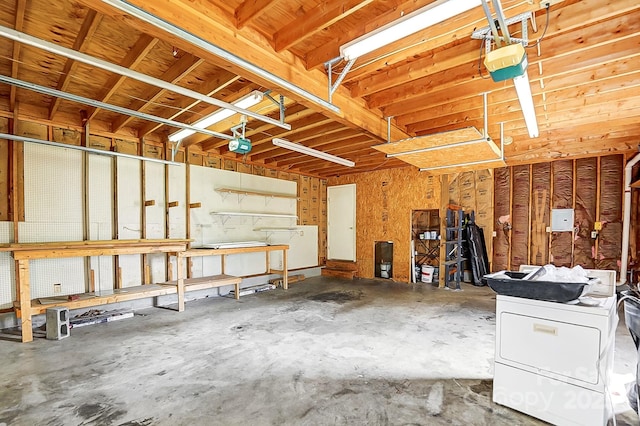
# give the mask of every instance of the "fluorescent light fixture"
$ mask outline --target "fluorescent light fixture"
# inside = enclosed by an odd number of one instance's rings
[[[525,122],[530,138],[535,138],[539,136],[537,120],[528,75],[527,70],[523,74],[513,79],[518,98],[525,121]]]
[[[237,113],[238,112],[232,110],[223,108],[193,123],[193,126],[199,128],[204,129]],[[232,103],[239,108],[247,109],[261,102],[263,98],[263,93],[257,90],[256,90]],[[194,134],[195,131],[187,129],[183,129],[169,136],[169,141],[176,142]]]
[[[340,51],[341,55],[345,60],[350,61],[393,42],[436,24],[481,5],[481,0],[438,0],[399,19],[381,27],[352,41],[340,47]]]
[[[525,121],[526,126],[530,137],[534,138],[539,136],[538,127],[527,70],[528,66],[527,56],[524,48],[520,43],[516,43],[491,51],[486,57],[484,64],[490,72],[493,81],[498,82],[513,79],[518,98]]]
[[[278,138],[273,138],[272,143],[277,146],[295,151],[301,153],[349,167],[355,167],[355,162],[342,158],[320,151],[314,149],[303,145]]]

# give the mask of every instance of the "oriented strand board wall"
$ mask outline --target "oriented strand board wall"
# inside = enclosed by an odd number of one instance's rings
[[[495,219],[499,227],[494,243],[493,270],[516,270],[521,263],[538,264],[552,263],[558,266],[569,266],[580,265],[587,268],[618,269],[621,250],[622,220],[622,187],[624,160],[623,155],[611,155],[606,157],[559,161],[525,166],[495,169]],[[574,209],[574,231],[546,233],[546,229],[550,226],[550,211],[554,209]],[[596,221],[602,222],[603,228],[596,241],[590,237]],[[522,243],[525,239],[531,243],[528,247]],[[525,247],[529,248],[529,254],[525,254]]]
[[[449,186],[448,190],[449,198],[448,203],[462,206],[466,214],[474,211],[476,224],[483,230],[487,252],[490,262],[491,257],[493,242],[492,234],[494,230],[494,213],[493,200],[494,186],[493,171],[489,170],[478,170],[448,176]]]
[[[440,192],[441,178],[423,173],[412,167],[405,168],[389,169],[328,179],[328,185],[332,186],[352,183],[356,183],[356,225],[356,247],[358,276],[365,278],[374,278],[374,245],[376,241],[394,241],[393,280],[409,282],[410,274],[411,210],[440,209]]]

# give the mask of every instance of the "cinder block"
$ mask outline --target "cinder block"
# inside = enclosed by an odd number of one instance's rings
[[[54,307],[46,309],[46,338],[52,340],[59,340],[69,336],[70,327],[69,318],[69,309],[62,307]]]

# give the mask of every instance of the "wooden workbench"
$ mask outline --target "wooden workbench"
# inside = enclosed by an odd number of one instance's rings
[[[288,245],[268,245],[266,246],[243,247],[235,248],[221,248],[217,249],[211,248],[196,248],[174,253],[177,257],[177,261],[178,277],[177,281],[178,303],[178,311],[184,310],[185,278],[182,273],[184,261],[185,258],[204,256],[221,256],[221,273],[225,275],[225,256],[230,255],[261,252],[265,252],[265,269],[266,273],[275,273],[282,274],[283,278],[283,289],[288,289],[288,279],[287,256]],[[277,270],[271,269],[269,255],[273,251],[282,251],[283,255],[283,261],[282,270]],[[236,291],[236,297],[238,297],[238,291]]]
[[[22,337],[22,342],[29,342],[33,340],[32,324],[32,316],[46,311],[47,307],[64,306],[73,309],[142,298],[158,296],[177,292],[175,288],[164,286],[146,285],[114,290],[108,294],[99,293],[88,293],[86,299],[60,302],[59,304],[43,305],[36,300],[31,300],[29,260],[93,256],[184,252],[190,240],[182,239],[160,239],[158,240],[115,240],[31,243],[0,244],[0,251],[10,251],[16,263],[16,272],[17,300],[14,305],[17,317],[21,319]]]

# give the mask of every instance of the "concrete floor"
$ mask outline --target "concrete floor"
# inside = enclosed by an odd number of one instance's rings
[[[40,339],[28,344],[0,341],[0,373],[4,384],[0,388],[0,425],[267,425],[278,424],[323,425],[538,425],[539,421],[491,402],[491,395],[495,326],[495,298],[490,289],[466,285],[463,292],[452,292],[421,284],[410,286],[383,280],[345,280],[316,277],[292,285],[288,291],[277,290],[244,297],[239,301],[222,297],[189,302],[184,313],[158,308],[139,310],[133,319],[73,329],[70,337],[59,341]],[[616,379],[632,379],[635,369],[635,349],[621,317],[616,340]],[[638,424],[621,394],[616,407],[618,425]]]

